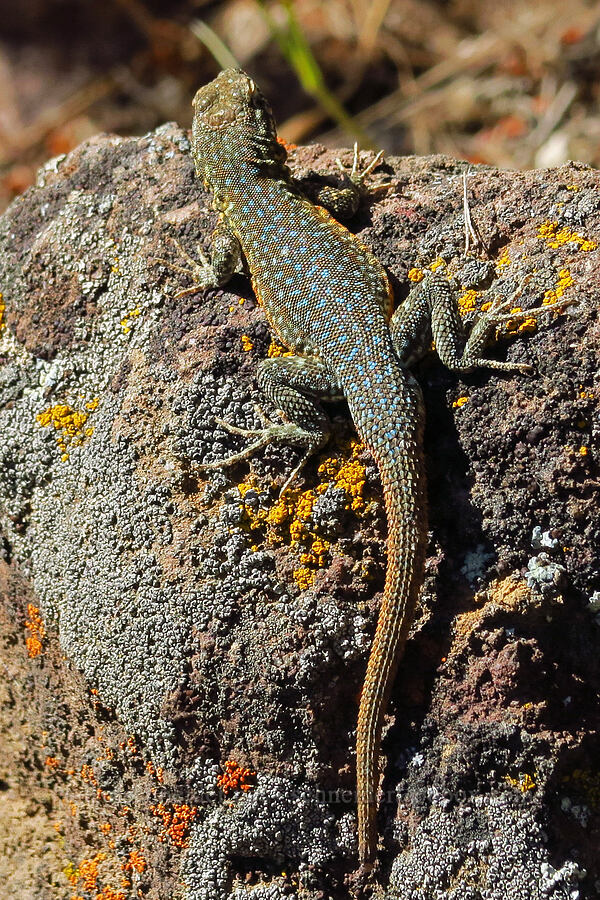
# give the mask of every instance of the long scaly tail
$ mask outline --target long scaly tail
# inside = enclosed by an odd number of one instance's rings
[[[413,618],[415,607],[422,582],[427,538],[426,490],[423,451],[422,447],[424,412],[420,389],[409,374],[398,366],[395,376],[401,380],[397,386],[387,384],[382,403],[383,416],[379,415],[376,425],[366,410],[357,409],[349,398],[355,424],[378,464],[383,487],[388,525],[388,563],[383,598],[360,701],[356,746],[359,857],[362,868],[369,869],[375,858],[379,746],[385,710],[397,668]],[[389,399],[396,386],[396,398]]]

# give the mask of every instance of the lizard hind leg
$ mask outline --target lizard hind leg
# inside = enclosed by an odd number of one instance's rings
[[[316,358],[291,356],[264,360],[259,366],[257,378],[259,386],[283,416],[284,421],[276,424],[264,420],[262,429],[242,429],[218,419],[214,420],[229,432],[254,439],[250,445],[243,450],[219,461],[202,464],[202,468],[217,468],[230,465],[249,458],[257,450],[274,442],[290,443],[306,450],[302,458],[282,487],[281,494],[288,489],[310,456],[326,442],[330,431],[329,420],[319,405],[318,398],[337,396],[339,391],[335,378],[328,368]]]
[[[519,289],[508,299],[494,298],[487,310],[477,313],[470,334],[466,338],[454,291],[447,280],[436,276],[430,276],[413,290],[402,305],[395,312],[390,323],[390,330],[396,352],[403,365],[409,365],[421,356],[432,337],[439,358],[450,370],[468,372],[482,366],[500,371],[530,374],[534,369],[528,364],[499,361],[484,356],[485,347],[492,341],[496,329],[512,320],[536,318],[543,314],[547,314],[564,304],[550,304],[516,312],[513,308],[531,277],[525,278]]]

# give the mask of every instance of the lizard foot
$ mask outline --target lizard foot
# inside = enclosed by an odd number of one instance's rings
[[[229,432],[241,436],[255,439],[248,447],[223,459],[212,462],[205,462],[200,465],[200,469],[215,469],[229,466],[248,459],[258,450],[267,445],[276,441],[280,441],[305,448],[305,452],[302,458],[285,482],[280,492],[280,497],[287,490],[298,475],[308,459],[323,443],[323,435],[310,432],[293,423],[270,424],[260,429],[247,429],[234,426],[219,418],[214,418],[215,423]],[[265,421],[261,410],[261,419]]]
[[[355,141],[354,146],[353,161],[350,173],[338,157],[336,163],[342,174],[350,179],[357,187],[361,187],[364,181],[382,160],[384,155],[383,151],[379,151],[367,166],[362,171],[360,168],[360,162],[358,145]],[[376,186],[376,190],[391,186],[391,182],[385,184]]]
[[[154,257],[152,262],[163,264],[172,270],[185,275],[192,280],[192,285],[178,291],[173,295],[177,299],[214,286],[214,271],[210,261],[199,245],[197,247],[198,259],[194,259],[185,249],[176,238],[171,235],[167,235],[168,239],[173,243],[179,254],[188,264],[187,266],[178,265],[164,258]]]
[[[534,367],[525,363],[515,363],[484,359],[479,355],[483,347],[488,341],[495,328],[497,338],[503,327],[512,322],[530,320],[536,320],[538,316],[560,310],[573,301],[568,299],[527,309],[515,308],[515,303],[523,292],[525,285],[530,281],[532,276],[528,275],[523,281],[518,290],[509,299],[502,299],[496,296],[491,302],[489,307],[478,315],[468,340],[464,358],[470,368],[481,366],[507,372],[518,372],[522,374],[530,374],[534,371]]]
[[[511,297],[502,301],[498,296],[493,299],[489,308],[482,315],[490,325],[499,326],[515,320],[533,318],[539,315],[549,313],[557,309],[561,309],[572,302],[572,299],[561,300],[524,310],[519,307],[515,308],[515,304],[523,293],[524,289],[533,276],[529,274],[524,278],[519,287]]]

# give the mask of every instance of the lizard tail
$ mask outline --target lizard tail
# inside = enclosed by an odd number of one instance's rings
[[[385,710],[397,668],[412,621],[415,607],[422,582],[427,536],[425,472],[422,445],[424,414],[420,390],[409,374],[403,372],[403,378],[407,380],[398,396],[403,398],[402,407],[392,402],[391,416],[384,416],[386,424],[379,429],[360,428],[360,423],[355,421],[379,467],[384,493],[388,525],[388,559],[385,586],[376,630],[360,700],[356,746],[359,858],[362,869],[370,868],[375,858],[379,747]]]

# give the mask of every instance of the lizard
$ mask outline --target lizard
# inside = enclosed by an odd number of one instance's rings
[[[327,442],[331,425],[319,401],[345,398],[357,432],[377,464],[382,484],[388,528],[386,576],[378,620],[359,702],[356,744],[356,770],[359,862],[361,872],[369,874],[376,860],[377,828],[378,755],[387,702],[411,624],[423,579],[428,533],[423,435],[425,413],[421,389],[408,368],[431,346],[432,337],[440,360],[452,371],[467,372],[481,366],[507,372],[531,373],[532,366],[485,358],[482,352],[497,327],[507,320],[549,311],[547,305],[519,313],[508,312],[513,302],[496,298],[476,320],[466,338],[455,294],[447,279],[432,275],[416,286],[395,312],[390,278],[375,255],[336,218],[356,211],[365,177],[381,159],[380,153],[361,173],[356,149],[351,173],[345,171],[343,188],[324,187],[311,198],[287,166],[287,151],[278,139],[271,107],[252,78],[239,69],[226,69],[195,94],[191,145],[196,174],[211,193],[218,220],[212,236],[210,258],[199,248],[196,261],[175,240],[189,267],[168,265],[191,276],[192,285],[179,291],[176,296],[222,286],[244,261],[257,298],[275,335],[294,355],[264,359],[257,368],[257,385],[283,415],[283,422],[264,421],[261,430],[243,429],[216,419],[227,431],[253,439],[249,446],[223,460],[201,463],[204,470],[242,461],[272,441],[285,441],[305,450],[299,464],[281,488],[285,490],[308,457]]]

